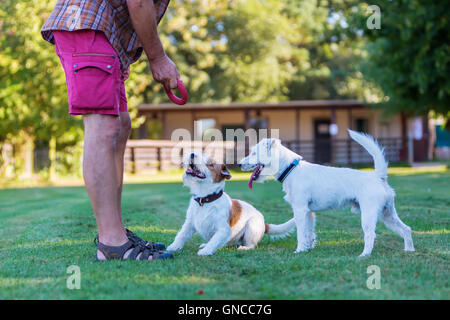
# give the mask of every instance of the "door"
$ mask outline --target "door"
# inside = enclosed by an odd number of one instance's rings
[[[428,138],[429,140],[428,132],[429,128],[428,127],[428,121],[427,117],[418,117],[414,119],[412,126],[414,139],[413,142],[413,161],[424,161],[428,160]]]
[[[314,121],[314,162],[319,164],[326,163],[331,163],[331,136],[329,130],[330,125],[331,121],[326,119],[319,119]]]
[[[247,142],[245,142],[245,136],[240,139],[233,134],[238,130],[242,130],[245,134],[245,124],[224,124],[221,129],[223,137],[224,137],[224,141],[234,141],[235,143],[232,158],[227,152],[226,159],[226,164],[231,167],[236,169],[237,162],[242,158],[246,156]],[[227,129],[231,129],[232,134],[229,138],[227,135]],[[245,145],[242,144],[245,143]]]

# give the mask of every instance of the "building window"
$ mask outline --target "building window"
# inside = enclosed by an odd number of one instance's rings
[[[319,123],[316,125],[317,129],[317,134],[322,135],[326,135],[328,136],[330,132],[329,127],[330,127],[330,123]]]
[[[268,126],[268,119],[257,114],[255,117],[251,117],[249,120],[249,125],[251,129],[255,130],[257,135],[256,139],[259,141],[260,139],[269,137]],[[260,131],[263,130],[262,132]]]
[[[267,129],[268,127],[268,119],[257,116],[256,117],[252,117],[249,119],[249,123],[250,129],[254,129],[256,131],[258,136],[257,139],[260,139],[259,134],[259,130],[262,129]],[[237,140],[236,136],[229,137],[227,138],[226,132],[227,128],[229,130],[233,130],[234,133],[238,130],[242,130],[245,134],[246,130],[244,124],[225,124],[223,125],[222,126],[222,133],[224,137],[224,140],[232,140],[236,141]],[[266,138],[266,135],[262,136]]]
[[[242,124],[225,124],[227,125],[222,125],[221,131],[225,141],[229,140],[230,141],[236,141],[237,139],[237,137],[233,134],[230,135],[230,133],[227,137],[227,130],[232,130],[233,133],[235,133],[237,129],[238,130],[243,130],[241,131],[245,132],[245,126]]]
[[[369,123],[368,119],[364,118],[357,118],[355,122],[356,122],[355,128],[357,130],[355,131],[367,133],[369,132]]]
[[[253,119],[252,117],[249,121],[250,128],[257,130],[262,129],[267,129],[268,125],[268,123],[267,118],[255,117]]]
[[[204,118],[206,119],[201,119],[195,120],[194,132],[196,141],[197,140],[203,140],[205,141],[216,140],[211,138],[214,136],[215,138],[216,134],[216,120],[212,118]]]

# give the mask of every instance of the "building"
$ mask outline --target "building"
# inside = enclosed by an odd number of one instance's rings
[[[347,128],[368,133],[376,138],[385,148],[386,157],[391,161],[408,161],[408,156],[415,161],[422,161],[429,158],[428,123],[426,118],[407,119],[404,115],[398,114],[391,117],[383,117],[380,111],[371,108],[362,102],[355,100],[314,100],[310,101],[290,101],[274,103],[236,103],[222,104],[218,103],[198,104],[193,103],[180,106],[172,104],[151,105],[146,103],[137,107],[139,114],[147,119],[133,136],[139,139],[156,139],[170,140],[176,129],[186,129],[192,138],[198,140],[208,135],[208,130],[219,129],[227,141],[226,129],[270,129],[279,129],[279,137],[286,146],[302,155],[306,160],[322,163],[350,164],[355,163],[368,163],[373,161],[361,147],[349,139]],[[410,142],[412,148],[408,148],[408,137],[413,135],[417,138]],[[420,121],[422,125],[416,128]]]

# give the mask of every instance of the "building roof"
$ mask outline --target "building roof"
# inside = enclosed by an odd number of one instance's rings
[[[170,103],[164,104],[143,104],[136,107],[140,111],[184,111],[221,110],[225,111],[230,110],[242,110],[249,109],[247,110],[278,109],[276,110],[285,109],[354,109],[368,107],[363,101],[357,100],[297,100],[295,101],[286,101],[270,103],[262,102],[255,102],[251,103],[243,102],[221,103],[189,103],[181,106]]]

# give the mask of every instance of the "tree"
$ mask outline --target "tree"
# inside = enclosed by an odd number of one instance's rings
[[[191,102],[225,101],[270,101],[287,99],[287,84],[301,63],[304,67],[308,58],[305,50],[294,47],[290,44],[308,30],[299,31],[291,27],[291,22],[285,12],[285,3],[281,0],[213,0],[209,1],[194,0],[190,1],[172,1],[168,11],[159,28],[163,44],[169,56],[175,61],[185,83],[189,90]],[[155,83],[149,76],[147,60],[142,59],[132,67],[131,86],[132,97],[141,96],[132,104],[145,102],[150,103],[168,102],[161,87]]]
[[[367,17],[361,14],[367,5],[355,0],[173,0],[159,27],[162,42],[168,54],[177,65],[190,94],[190,102],[273,101],[292,99],[311,99],[362,98],[369,101],[379,97],[377,83],[387,85],[379,80],[377,68],[371,67],[364,78],[359,66],[365,63],[367,52],[364,41],[368,35],[374,43],[374,47],[379,46],[376,34],[361,34],[362,25]],[[27,139],[31,139],[40,147],[52,146],[52,156],[57,152],[64,165],[59,170],[70,168],[77,160],[71,160],[75,147],[82,139],[83,133],[81,119],[69,116],[67,112],[67,94],[64,73],[53,47],[41,38],[40,29],[57,1],[31,0],[2,0],[0,5],[0,147],[6,141],[19,146]],[[128,101],[134,127],[138,127],[142,119],[137,119],[135,106],[144,103],[156,103],[169,102],[161,85],[156,83],[152,78],[147,59],[143,57],[132,66],[130,79],[126,83]],[[435,62],[441,64],[435,68],[441,71],[448,67],[446,51],[441,48]],[[443,89],[440,100],[448,98],[448,88],[439,83],[432,82]],[[381,64],[382,58],[377,59],[377,50],[371,49],[375,65]],[[442,81],[446,77],[432,75],[434,80]],[[366,80],[378,80],[370,83]]]
[[[298,67],[295,75],[289,82],[289,99],[293,100],[302,99],[360,99],[372,102],[380,100],[380,92],[378,88],[364,79],[360,71],[360,64],[365,60],[366,52],[364,44],[364,38],[359,34],[359,30],[353,27],[349,20],[350,14],[359,5],[359,1],[351,0],[330,0],[326,1],[308,0],[283,0],[287,5],[285,11],[291,21],[291,26],[296,29],[299,35],[292,45],[305,50],[307,59],[302,60],[303,66]]]
[[[422,0],[406,0],[386,1],[376,0],[370,1],[370,5],[378,5],[381,10],[381,28],[370,30],[366,27],[368,3],[363,3],[353,15],[354,22],[359,27],[370,42],[368,46],[369,56],[362,68],[365,77],[380,86],[386,96],[386,101],[383,105],[385,109],[391,112],[403,111],[412,115],[426,115],[430,112],[450,119],[450,19],[448,15],[450,11],[450,2],[445,0],[434,1]]]
[[[0,145],[6,141],[13,142],[18,148],[27,139],[32,139],[36,141],[43,141],[55,149],[63,150],[71,147],[81,139],[82,134],[80,121],[72,118],[67,112],[67,97],[64,73],[56,56],[54,47],[41,38],[40,29],[56,1],[29,0],[25,1],[3,0],[0,5]],[[52,150],[54,154],[56,150]]]

